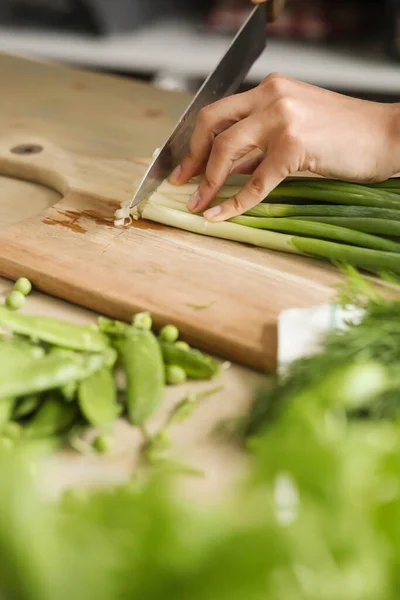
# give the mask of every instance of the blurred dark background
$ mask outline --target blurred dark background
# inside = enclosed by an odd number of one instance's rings
[[[250,9],[250,0],[0,0],[0,50],[53,59],[90,68],[142,78],[166,88],[195,90],[218,60]],[[278,20],[268,26],[270,35],[268,48],[249,75],[244,87],[256,85],[269,72],[278,70],[296,78],[359,97],[391,101],[400,100],[400,0],[287,0],[285,12]]]

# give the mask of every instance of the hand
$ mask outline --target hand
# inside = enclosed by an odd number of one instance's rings
[[[204,108],[199,114],[190,145],[190,153],[170,177],[171,183],[184,184],[193,176],[205,173],[204,180],[188,204],[189,209],[196,213],[205,211],[226,180],[235,162],[257,149],[260,153],[257,157],[242,164],[235,172],[252,174],[244,188],[234,197],[207,211],[204,215],[208,220],[219,221],[234,217],[257,205],[287,176],[307,170],[317,175],[356,182],[368,182],[385,180],[400,170],[400,105],[374,103],[351,98],[296,81],[279,74],[271,74],[257,87],[247,92],[223,99]]]

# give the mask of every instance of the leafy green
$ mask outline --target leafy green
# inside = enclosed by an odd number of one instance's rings
[[[72,489],[54,503],[39,494],[39,480],[32,471],[38,460],[31,447],[12,450],[0,447],[0,597],[5,600],[229,600],[398,600],[400,592],[400,423],[397,419],[397,399],[400,388],[400,337],[397,324],[398,301],[382,301],[360,294],[359,303],[368,311],[359,325],[351,325],[347,331],[330,335],[323,353],[295,364],[288,375],[271,388],[260,391],[257,405],[258,415],[253,411],[253,435],[248,440],[249,474],[222,502],[204,507],[180,497],[172,470],[160,468],[126,484],[103,489]],[[348,418],[358,412],[386,413],[385,418]]]
[[[360,322],[348,322],[344,330],[333,330],[328,333],[319,353],[299,359],[293,363],[285,375],[276,375],[273,385],[260,391],[254,404],[247,428],[247,434],[251,435],[266,423],[274,421],[285,410],[287,405],[295,399],[305,390],[319,381],[328,378],[339,368],[373,361],[385,367],[387,380],[381,391],[381,395],[375,397],[373,404],[366,399],[364,405],[353,406],[356,390],[350,389],[351,397],[343,405],[353,417],[366,416],[373,418],[394,418],[400,409],[400,396],[398,392],[400,368],[400,299],[396,298],[387,299],[351,268],[347,284],[340,291],[338,298],[343,306],[351,305],[365,311]]]

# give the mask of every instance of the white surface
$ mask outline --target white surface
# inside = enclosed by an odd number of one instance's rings
[[[348,322],[358,323],[364,312],[355,306],[344,309],[337,305],[327,304],[304,309],[289,309],[284,311],[279,315],[278,324],[278,361],[279,369],[282,373],[293,361],[310,355],[319,351],[322,343],[330,330],[338,328],[343,329]]]
[[[47,58],[88,66],[135,72],[165,72],[191,78],[204,78],[219,60],[230,41],[229,37],[201,33],[189,23],[166,22],[150,26],[128,34],[121,34],[106,38],[91,38],[71,34],[28,32],[0,29],[0,50],[14,53]],[[323,86],[358,91],[400,94],[400,66],[388,60],[358,55],[349,50],[327,49],[294,42],[271,40],[266,51],[254,66],[249,77],[250,81],[257,82],[273,71],[279,71],[299,79]]]

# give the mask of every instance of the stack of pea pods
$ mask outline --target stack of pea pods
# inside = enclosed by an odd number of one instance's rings
[[[220,367],[216,360],[192,348],[179,338],[179,330],[173,325],[165,325],[157,335],[152,331],[152,319],[149,313],[137,313],[130,324],[101,317],[96,324],[79,325],[47,317],[26,315],[18,312],[32,288],[28,279],[22,278],[15,283],[13,291],[7,296],[4,306],[0,306],[0,328],[4,333],[0,339],[0,444],[11,447],[20,441],[47,440],[58,445],[68,443],[78,451],[108,452],[112,445],[112,428],[118,418],[125,417],[144,432],[146,423],[162,403],[166,385],[182,384],[187,378],[210,380],[219,375]],[[190,412],[200,398],[220,388],[215,388],[197,396],[184,397],[169,420],[179,420]],[[158,439],[147,440],[148,456],[160,440],[158,435]],[[86,439],[88,430],[95,432],[89,444]],[[116,384],[122,371],[123,389]]]

